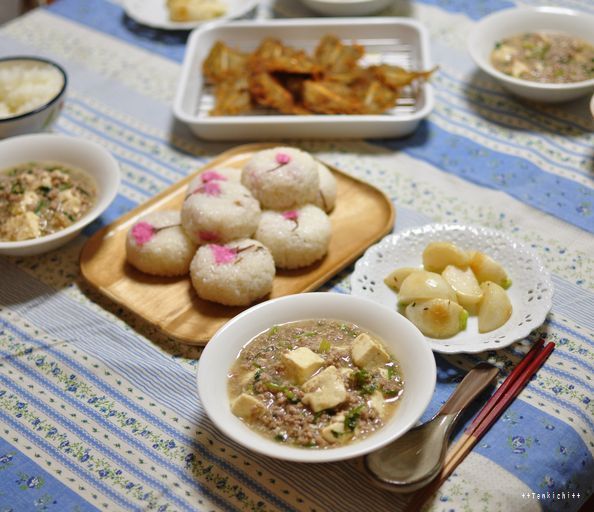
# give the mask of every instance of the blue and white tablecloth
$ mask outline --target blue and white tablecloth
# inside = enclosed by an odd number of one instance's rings
[[[54,131],[97,141],[117,157],[123,173],[122,187],[113,205],[84,235],[58,251],[31,258],[0,258],[0,511],[172,510],[339,511],[397,511],[403,500],[369,486],[358,461],[304,466],[260,457],[226,439],[205,416],[196,392],[195,376],[200,350],[179,345],[85,287],[78,273],[78,252],[88,235],[181,178],[230,145],[200,142],[172,118],[171,105],[187,36],[144,28],[125,16],[119,2],[102,0],[58,0],[47,9],[37,10],[0,28],[0,56],[30,54],[46,56],[65,66],[70,78],[67,102]],[[417,2],[398,1],[388,14],[413,16],[427,25],[431,33],[433,58],[441,67],[435,78],[436,109],[412,137],[379,141],[293,141],[338,167],[383,189],[397,207],[396,231],[434,221],[479,224],[502,230],[533,247],[551,270],[556,288],[553,308],[545,323],[525,340],[503,350],[475,355],[437,356],[438,385],[425,419],[435,412],[468,369],[479,360],[493,361],[507,373],[538,336],[557,342],[556,351],[514,403],[427,505],[434,511],[578,510],[594,490],[594,239],[593,186],[594,122],[587,109],[587,98],[566,105],[542,106],[518,102],[473,66],[465,50],[465,36],[479,17],[515,4],[505,0],[424,0]],[[258,8],[258,16],[311,16],[297,1],[268,1]],[[323,288],[329,291],[349,292],[349,269]],[[587,0],[566,0],[554,3],[594,13],[594,4]],[[548,3],[526,0],[523,5]]]

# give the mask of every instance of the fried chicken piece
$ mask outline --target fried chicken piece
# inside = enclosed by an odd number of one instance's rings
[[[285,114],[305,114],[309,113],[306,109],[301,106],[296,104],[290,92],[282,86],[278,79],[269,73],[262,72],[251,74],[248,81],[250,92],[254,101],[263,106],[274,108]]]
[[[275,73],[274,76],[280,83],[283,87],[289,91],[293,98],[294,102],[298,104],[303,102],[303,87],[306,80],[310,78],[310,75],[298,74],[279,73]]]
[[[304,84],[303,104],[311,111],[322,114],[378,114],[383,113],[394,106],[398,97],[398,94],[377,80],[360,79],[349,85],[334,81],[314,81],[308,80]]]
[[[383,83],[390,88],[395,89],[409,85],[414,81],[418,79],[426,81],[437,68],[427,71],[408,71],[401,67],[392,65],[382,64],[383,65],[374,66],[370,68],[374,75]]]
[[[364,53],[364,47],[357,44],[350,46],[344,45],[335,35],[326,35],[320,41],[315,51],[314,57],[315,61],[325,73],[330,73],[339,74],[351,72],[357,67],[357,63]]]
[[[252,110],[252,104],[247,77],[240,77],[242,78],[232,79],[218,83],[215,88],[215,107],[210,111],[210,115],[215,116],[225,116],[241,114]]]
[[[252,72],[277,72],[301,74],[312,74],[316,69],[314,62],[304,51],[285,46],[278,40],[272,38],[266,38],[252,55],[249,60],[249,67]]]
[[[207,80],[212,83],[216,83],[228,80],[243,75],[247,75],[247,69],[248,55],[229,47],[220,41],[217,41],[206,58],[203,63],[203,73]]]
[[[308,80],[304,82],[303,91],[303,103],[305,107],[313,112],[321,114],[358,114],[362,113],[362,104],[356,97],[348,86],[337,82]]]
[[[355,87],[354,90],[361,104],[361,113],[368,114],[381,114],[394,107],[398,98],[398,93],[387,87],[381,82],[377,80],[373,80],[369,82]]]

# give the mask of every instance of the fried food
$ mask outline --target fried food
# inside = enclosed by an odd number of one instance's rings
[[[218,0],[167,0],[167,6],[169,13],[170,20],[182,22],[191,21],[197,21],[211,19],[219,17],[226,13],[226,7]]]
[[[420,79],[424,80],[428,79],[435,70],[435,68],[428,71],[408,71],[398,66],[388,65],[379,65],[371,68],[372,71],[377,78],[388,87],[395,89],[409,85],[414,81]]]
[[[248,81],[249,85],[249,90],[255,102],[262,106],[274,108],[285,114],[303,114],[310,113],[304,108],[296,104],[290,92],[282,86],[278,79],[269,73],[263,72],[251,74]]]
[[[234,49],[230,48],[221,41],[217,41],[204,61],[202,68],[205,78],[209,81],[216,84],[222,82],[242,76],[246,76],[248,72],[248,67],[247,67],[249,55]]]
[[[325,35],[319,43],[315,51],[314,57],[316,62],[324,72],[328,73],[339,74],[353,72],[357,66],[358,61],[364,54],[364,47],[357,44],[350,46],[343,45],[339,39],[333,35]]]
[[[277,72],[301,74],[312,74],[316,69],[313,61],[304,51],[285,46],[278,40],[273,38],[266,38],[251,56],[249,64],[252,70],[258,71]]]
[[[210,114],[214,116],[223,116],[236,115],[248,112],[252,109],[253,105],[248,83],[247,77],[239,77],[241,78],[227,80],[218,84],[215,90],[215,107],[211,110]]]
[[[236,115],[248,112],[255,106],[274,109],[284,114],[304,115],[309,114],[345,114],[356,115],[384,113],[395,107],[402,88],[410,86],[416,82],[427,80],[434,71],[408,71],[400,67],[386,64],[364,67],[358,64],[364,55],[364,47],[358,44],[346,45],[333,35],[326,35],[321,39],[312,56],[307,55],[304,51],[286,46],[276,38],[265,38],[254,52],[247,54],[229,47],[221,41],[216,42],[203,64],[203,73],[207,81],[214,85],[215,106],[209,114],[217,116]]]

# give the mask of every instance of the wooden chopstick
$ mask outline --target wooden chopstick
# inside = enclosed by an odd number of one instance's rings
[[[554,343],[550,342],[543,348],[544,341],[540,339],[508,376],[496,392],[488,401],[467,428],[459,441],[451,447],[445,459],[444,466],[434,481],[430,484],[416,493],[407,506],[405,512],[415,512],[421,509],[426,500],[435,493],[460,463],[470,452],[475,445],[496,421],[517,396],[527,383],[544,363],[555,347]]]

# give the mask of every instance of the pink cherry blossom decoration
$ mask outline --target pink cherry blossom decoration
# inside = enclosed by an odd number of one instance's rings
[[[298,219],[299,213],[298,211],[294,210],[289,210],[282,213],[283,218],[287,220],[295,221]]]
[[[199,238],[204,241],[209,242],[214,242],[219,240],[219,236],[218,233],[210,231],[200,231],[198,234]]]
[[[148,242],[152,239],[155,233],[155,229],[152,225],[144,221],[142,221],[135,224],[132,228],[131,233],[133,237],[138,245],[143,245]]]
[[[227,247],[221,245],[212,244],[210,247],[214,257],[215,263],[219,265],[231,263],[235,260],[236,256],[236,249]]]
[[[210,170],[205,172],[201,174],[201,179],[202,183],[206,183],[212,181],[227,181],[226,177],[218,173],[214,170]]]
[[[280,152],[276,154],[275,159],[277,163],[283,165],[288,164],[291,160],[291,156],[286,153],[285,153]]]
[[[198,189],[199,194],[200,193],[201,193],[212,196],[219,196],[221,193],[221,189],[219,184],[215,181],[210,181],[205,183]]]

